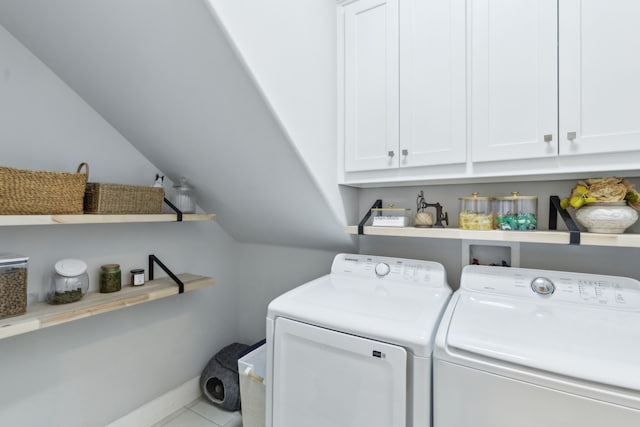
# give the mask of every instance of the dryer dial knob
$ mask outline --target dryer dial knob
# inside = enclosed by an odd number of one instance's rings
[[[378,277],[383,277],[389,274],[390,270],[390,266],[388,264],[384,263],[378,263],[375,267],[375,272]]]
[[[552,294],[555,290],[555,286],[552,281],[544,277],[538,277],[533,279],[531,283],[531,287],[534,292],[543,295],[548,295]]]

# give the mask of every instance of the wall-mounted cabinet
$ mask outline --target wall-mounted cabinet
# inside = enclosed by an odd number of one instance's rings
[[[640,127],[637,100],[640,95],[640,80],[636,77],[640,67],[640,56],[629,53],[640,50],[640,40],[637,24],[640,13],[640,3],[632,0],[616,0],[606,3],[595,0],[544,0],[533,2],[525,0],[502,2],[475,0],[470,3],[470,101],[472,161],[488,161],[617,152],[640,150]]]
[[[466,161],[465,90],[465,35],[464,0],[360,0],[351,2],[342,2],[338,10],[339,32],[340,124],[339,137],[340,151],[343,155],[341,166],[346,172],[378,170],[394,170],[411,167],[462,163]]]
[[[639,176],[640,130],[637,101],[640,97],[640,56],[634,53],[640,51],[640,3],[634,0],[578,0],[502,1],[480,0],[360,0],[338,3],[339,96],[338,173],[342,184],[369,186],[436,181],[504,180],[509,177],[546,176],[577,178],[623,170],[625,176]]]
[[[469,87],[470,133],[472,161],[489,161],[556,156],[558,151],[557,124],[557,0],[530,1],[526,0],[506,1],[474,0],[469,3],[470,11],[469,33],[470,81]]]
[[[638,24],[640,17],[640,3],[636,0],[612,0],[604,2],[596,0],[559,0],[559,106],[560,120],[559,125],[560,155],[640,151],[640,108],[637,103],[640,98],[640,54],[640,28]]]

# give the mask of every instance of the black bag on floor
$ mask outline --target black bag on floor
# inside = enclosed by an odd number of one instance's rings
[[[234,343],[225,347],[213,356],[207,364],[202,373],[200,379],[200,387],[204,396],[211,402],[226,410],[234,411],[240,409],[240,393],[239,386],[238,361],[242,353],[250,346],[238,343]]]

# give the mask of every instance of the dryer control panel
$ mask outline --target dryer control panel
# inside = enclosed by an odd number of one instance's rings
[[[446,274],[443,266],[437,262],[409,259],[388,257],[353,254],[340,254],[335,257],[332,265],[331,272],[336,274],[347,275],[354,277],[373,278],[388,281],[413,282],[435,287],[446,287]]]
[[[510,268],[472,265],[464,268],[461,277],[461,287],[467,290],[509,296],[517,296],[533,299],[544,299],[553,302],[568,302],[633,310],[640,310],[640,282],[632,278],[613,276],[518,268]]]

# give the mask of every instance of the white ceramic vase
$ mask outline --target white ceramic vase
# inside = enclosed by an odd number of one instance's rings
[[[597,233],[621,234],[638,220],[638,212],[626,204],[625,200],[621,202],[596,202],[585,205],[581,209],[576,210],[575,215],[577,221],[590,232]]]

